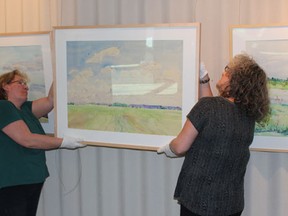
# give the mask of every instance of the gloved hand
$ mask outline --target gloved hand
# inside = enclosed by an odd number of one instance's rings
[[[208,76],[208,72],[206,68],[204,63],[202,61],[200,64],[200,71],[199,75],[201,77],[199,77],[201,81],[207,74]]]
[[[83,139],[74,137],[64,136],[63,140],[59,148],[71,149],[82,148],[80,147],[85,147],[86,145],[79,142],[83,141]]]
[[[165,153],[167,157],[169,157],[173,158],[178,157],[174,152],[173,153],[170,147],[170,144],[165,144],[167,145],[162,146],[157,149],[157,152],[158,154]]]

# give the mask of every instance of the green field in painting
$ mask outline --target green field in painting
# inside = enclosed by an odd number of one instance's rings
[[[268,84],[270,89],[282,90],[282,94],[278,96],[281,101],[277,103],[273,103],[271,100],[271,114],[269,120],[266,124],[262,125],[256,125],[255,131],[256,135],[271,136],[288,136],[288,104],[287,97],[288,85],[288,81],[286,80],[277,79],[271,78],[273,79],[269,79]]]
[[[90,130],[94,130],[116,132],[137,133],[144,134],[163,135],[176,136],[181,129],[182,112],[178,110],[154,109],[134,108],[126,107],[122,107],[106,106],[87,104],[89,105],[68,105],[68,127],[72,128]]]
[[[268,81],[268,87],[270,88],[277,89],[288,90],[288,79],[286,80],[271,78],[269,78]]]
[[[39,119],[40,123],[48,123],[48,118],[45,118],[43,117]]]
[[[262,135],[277,136],[288,136],[288,105],[278,104],[271,104],[271,110],[272,110],[270,118],[268,122],[263,126],[257,125],[255,129],[255,133],[258,135]]]

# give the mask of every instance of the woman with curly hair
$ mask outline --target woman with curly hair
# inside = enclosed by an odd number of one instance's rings
[[[244,208],[244,177],[248,161],[250,156],[249,147],[253,140],[254,134],[255,123],[260,122],[266,117],[269,112],[269,101],[267,83],[267,76],[261,67],[249,56],[245,54],[241,54],[235,56],[224,69],[221,79],[218,81],[216,86],[219,92],[219,96],[213,97],[210,89],[208,72],[204,69],[200,70],[200,89],[201,97],[198,102],[187,115],[187,119],[180,133],[170,143],[159,148],[157,153],[164,153],[169,157],[174,157],[185,156],[185,158],[178,180],[174,196],[181,206],[180,213],[181,216],[240,216]]]

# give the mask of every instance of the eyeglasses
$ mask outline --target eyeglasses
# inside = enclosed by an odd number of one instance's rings
[[[27,81],[21,80],[15,80],[17,81],[13,81],[8,84],[17,83],[23,86],[28,86],[28,85]]]
[[[230,69],[228,65],[226,65],[224,69],[226,72],[229,72]]]

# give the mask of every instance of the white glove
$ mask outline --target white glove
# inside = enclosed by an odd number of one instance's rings
[[[80,147],[85,147],[86,145],[79,142],[83,141],[83,139],[74,137],[64,136],[63,140],[59,148],[71,149],[82,148]]]
[[[208,73],[208,72],[206,68],[204,63],[202,61],[200,64],[200,71],[199,76],[200,74],[200,80],[202,80]]]
[[[162,146],[157,149],[157,152],[158,154],[165,153],[167,157],[172,157],[170,158],[178,157],[174,152],[173,153],[170,147],[170,144],[165,144],[167,145]]]

